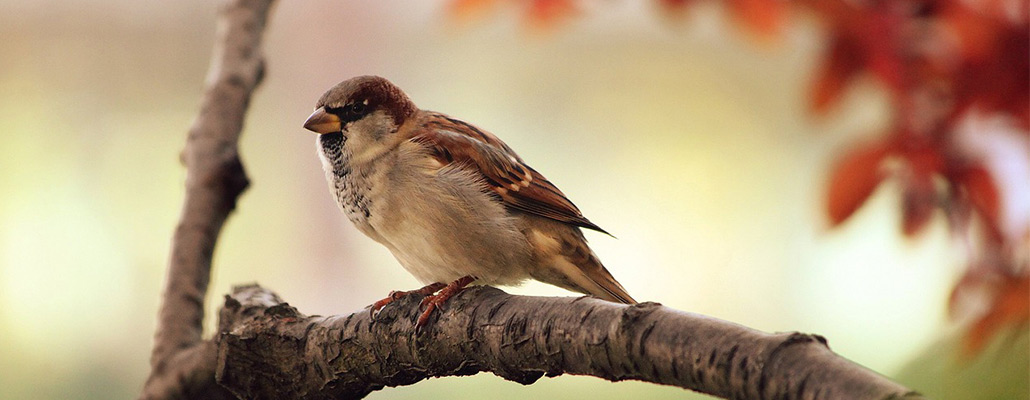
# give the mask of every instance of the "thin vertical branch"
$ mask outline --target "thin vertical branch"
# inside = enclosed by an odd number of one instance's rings
[[[262,80],[264,68],[263,54],[260,48],[262,36],[274,0],[230,0],[220,7],[215,45],[199,113],[190,129],[181,158],[187,169],[185,198],[179,223],[174,234],[162,303],[159,313],[154,346],[151,356],[151,376],[144,391],[144,398],[152,382],[161,381],[160,376],[168,372],[170,362],[192,347],[200,345],[204,312],[204,300],[210,278],[212,254],[220,231],[240,195],[247,187],[249,182],[239,158],[237,145],[246,112],[252,93]]]

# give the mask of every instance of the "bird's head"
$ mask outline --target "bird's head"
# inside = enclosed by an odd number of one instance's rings
[[[398,131],[399,127],[411,116],[416,113],[417,108],[404,92],[387,80],[377,76],[359,76],[342,82],[327,91],[316,103],[315,110],[304,123],[304,128],[319,134],[341,134],[353,146],[363,147],[374,146]]]

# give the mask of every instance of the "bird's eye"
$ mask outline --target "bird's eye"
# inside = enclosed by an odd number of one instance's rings
[[[347,107],[347,112],[355,116],[360,116],[364,114],[366,106],[362,103],[355,102],[351,104]]]

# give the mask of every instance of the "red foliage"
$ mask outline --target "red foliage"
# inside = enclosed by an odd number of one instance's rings
[[[784,17],[787,6],[786,2],[779,1],[759,0],[729,0],[727,5],[732,12],[736,20],[742,25],[748,28],[755,33],[761,38],[770,38],[781,32],[784,21]]]
[[[496,4],[496,0],[453,0],[450,4],[447,12],[454,18],[465,20],[475,18],[485,14]]]
[[[981,165],[972,165],[953,172],[949,176],[952,186],[965,190],[961,194],[986,221],[986,225],[990,239],[996,242],[1000,242],[1004,240],[1002,233],[999,229],[1000,221],[999,210],[1000,206],[999,193],[990,172]]]
[[[834,226],[841,223],[849,217],[862,205],[884,178],[884,174],[881,170],[881,164],[887,156],[890,149],[889,145],[885,143],[875,143],[853,149],[839,161],[831,174],[828,202],[830,220]]]
[[[895,113],[887,134],[876,143],[859,145],[845,153],[829,174],[827,213],[833,227],[851,217],[883,180],[893,178],[902,186],[902,233],[910,237],[922,231],[938,209],[943,210],[954,233],[979,244],[979,253],[972,255],[966,275],[956,286],[954,294],[973,286],[986,287],[993,305],[970,329],[965,350],[976,352],[999,327],[1010,322],[1026,324],[1030,319],[1028,258],[1012,250],[1030,244],[1030,229],[1023,238],[1003,235],[999,186],[982,159],[972,158],[958,142],[959,123],[973,115],[1009,117],[1030,138],[1030,1],[1024,0],[880,0],[860,1],[838,0],[727,0],[723,1],[733,19],[763,40],[781,32],[789,10],[801,10],[815,15],[825,28],[828,48],[812,82],[808,105],[814,113],[824,114],[837,104],[855,77],[866,74],[888,91]],[[531,26],[548,28],[578,13],[577,0],[534,0],[518,2]],[[671,16],[683,15],[698,0],[656,0],[660,10]],[[498,0],[455,0],[456,9],[469,8]],[[897,159],[901,165],[890,174],[880,167],[886,158]],[[972,230],[969,222],[978,215],[986,229]],[[961,298],[953,294],[952,305]]]
[[[810,108],[819,113],[824,113],[839,100],[844,89],[848,87],[854,77],[861,71],[862,62],[858,45],[853,41],[835,38],[830,45],[829,56],[824,61],[817,73],[817,79],[814,80],[810,97]]]
[[[939,61],[940,79],[951,82],[956,102],[953,116],[957,118],[974,106],[984,111],[1004,113],[1016,118],[1024,131],[1030,128],[1030,56],[1028,14],[1028,2],[1020,2],[1022,19],[1010,20],[1000,10],[1001,2],[988,3],[988,10],[974,10],[958,2],[949,3],[943,8],[940,23],[943,34],[949,34],[953,41],[959,61],[949,68],[945,60]]]
[[[1028,322],[1027,315],[1030,311],[1030,276],[1023,276],[1007,276],[1002,280],[990,286],[990,294],[992,298],[987,312],[974,323],[967,334],[963,343],[963,355],[967,357],[975,356],[985,345],[987,341],[1006,327],[1017,327],[1025,330]]]
[[[533,28],[543,30],[549,30],[570,18],[580,12],[574,0],[533,0],[528,2],[529,4],[526,16],[527,23]]]
[[[574,0],[521,0],[511,2],[522,8],[524,24],[531,30],[539,32],[550,31],[579,13],[578,1]],[[452,18],[467,19],[481,16],[498,4],[499,0],[452,0],[449,7],[448,12]]]
[[[814,82],[816,87],[829,86],[837,86],[839,90],[855,75],[862,72],[871,73],[895,92],[902,88],[901,49],[893,38],[899,35],[904,20],[899,2],[880,2],[873,6],[864,7],[845,1],[813,1],[811,6],[814,11],[821,14],[822,20],[826,22],[830,46],[829,55],[823,62],[843,74],[822,76]],[[818,107],[821,100],[816,97],[814,105]],[[837,82],[822,82],[822,79],[831,79]],[[822,104],[823,110],[833,104]]]
[[[1010,322],[1025,324],[1030,320],[1027,260],[1006,249],[1019,248],[1020,237],[1006,237],[1001,230],[1001,199],[996,181],[980,159],[971,159],[958,143],[959,123],[971,114],[1008,116],[1030,136],[1030,36],[1028,32],[1028,2],[989,1],[977,4],[955,0],[929,0],[852,2],[813,0],[805,4],[826,22],[830,46],[813,86],[810,99],[813,112],[825,113],[833,106],[856,75],[866,73],[882,84],[891,95],[895,111],[893,127],[884,142],[898,144],[889,154],[902,161],[896,177],[902,188],[902,233],[910,237],[922,231],[938,208],[947,212],[954,233],[980,243],[978,253],[972,255],[966,277],[956,285],[955,294],[977,282],[998,281],[1002,283],[981,286],[993,301],[988,311],[979,317],[968,332],[965,351],[976,352],[1002,326]],[[830,222],[835,226],[851,215],[876,187],[870,187],[871,177],[841,171],[844,164],[869,165],[872,161],[856,161],[856,155],[869,151],[862,146],[845,155],[831,174],[827,203]],[[971,231],[970,219],[978,215],[986,229]],[[1011,5],[1018,5],[1020,13],[1009,13]],[[936,182],[943,182],[948,190],[941,191]]]

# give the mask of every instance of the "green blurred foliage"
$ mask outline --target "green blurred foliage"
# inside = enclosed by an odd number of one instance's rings
[[[1030,330],[1025,326],[1009,326],[991,339],[989,344],[982,352],[971,357],[961,355],[963,332],[956,331],[931,344],[926,350],[906,364],[897,374],[898,381],[911,387],[916,387],[929,398],[941,400],[976,399],[1010,400],[1030,398],[1030,378],[1027,374],[1027,369],[1030,364]]]

